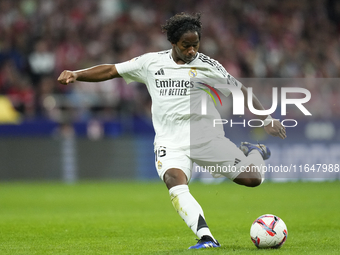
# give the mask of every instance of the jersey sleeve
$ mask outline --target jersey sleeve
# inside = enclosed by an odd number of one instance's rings
[[[146,82],[146,69],[148,58],[147,54],[137,57],[125,62],[119,63],[115,65],[118,73],[119,73],[119,75],[123,77],[127,84],[128,84],[134,81],[144,83]]]
[[[222,92],[225,96],[229,96],[230,92],[230,86],[234,87],[241,90],[242,86],[242,83],[240,82],[227,72],[225,69],[218,61],[214,60],[213,65],[212,69],[211,67],[212,76],[215,80],[214,84],[219,84],[218,86],[218,90]]]

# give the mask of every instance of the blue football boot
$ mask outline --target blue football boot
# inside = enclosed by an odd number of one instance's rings
[[[257,144],[257,145],[246,142],[241,142],[240,148],[247,157],[248,155],[251,151],[255,149],[259,151],[261,155],[264,160],[269,159],[271,155],[271,152],[269,148],[262,144]]]
[[[205,235],[206,236],[202,236],[200,240],[198,240],[197,244],[193,246],[189,247],[189,249],[195,249],[210,248],[214,248],[222,246],[216,241],[217,242],[215,242],[212,237]]]

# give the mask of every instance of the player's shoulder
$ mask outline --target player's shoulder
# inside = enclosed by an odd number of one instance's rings
[[[167,57],[170,51],[171,50],[166,50],[162,51],[154,52],[149,52],[139,56],[132,59],[132,61],[143,61],[143,62],[147,61],[158,60],[162,58]]]
[[[165,56],[169,54],[170,54],[171,50],[169,49],[170,50],[166,50],[155,52],[153,52],[159,56]]]
[[[198,60],[201,64],[206,65],[214,66],[218,65],[222,66],[218,61],[202,53],[199,53],[198,57],[197,58],[197,62]]]
[[[142,58],[142,56],[146,58],[161,58],[167,56],[168,56],[168,55],[170,52],[170,50],[163,50],[165,51],[151,52],[147,53],[141,56]]]
[[[228,75],[228,73],[222,65],[216,60],[200,52],[197,58],[198,63],[202,65],[209,67],[207,68],[212,68],[212,69],[217,71],[221,73],[224,77],[227,77]]]

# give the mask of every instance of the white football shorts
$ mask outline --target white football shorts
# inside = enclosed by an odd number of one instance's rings
[[[226,177],[233,180],[242,172],[243,172],[247,169],[244,169],[252,163],[237,146],[227,138],[223,137],[214,139],[206,143],[189,147],[185,149],[181,148],[180,149],[168,148],[161,146],[155,148],[155,165],[159,175],[162,180],[166,171],[171,168],[181,169],[187,177],[188,181],[190,181],[192,175],[192,171],[199,171],[210,172],[212,176],[216,178],[221,177]],[[195,168],[193,170],[193,163],[196,163]]]

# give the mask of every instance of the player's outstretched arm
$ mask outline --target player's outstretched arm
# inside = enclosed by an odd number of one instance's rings
[[[74,71],[64,70],[60,75],[58,78],[58,82],[59,82],[66,85],[70,83],[72,83],[77,80],[79,81],[94,82],[98,82],[107,80],[119,77],[121,77],[118,73],[116,68],[115,65],[111,64],[102,64],[104,65],[99,65],[85,69]]]
[[[285,128],[278,120],[274,119],[273,120],[270,116],[266,116],[256,115],[257,117],[258,118],[266,122],[265,123],[265,124],[264,128],[267,133],[273,136],[280,137],[281,139],[285,139],[286,137],[286,132]],[[252,99],[254,108],[258,110],[264,110],[263,106],[256,96],[253,93],[253,97]],[[248,92],[245,86],[243,84],[242,86],[242,91],[244,95],[244,101],[245,99],[244,105],[248,108],[247,100],[248,96]],[[269,120],[268,119],[271,119],[270,121],[269,124],[266,124]]]

